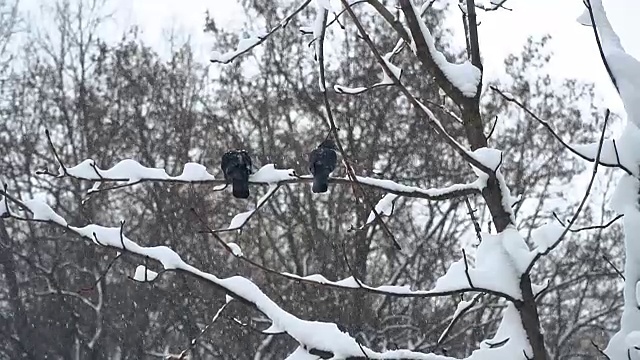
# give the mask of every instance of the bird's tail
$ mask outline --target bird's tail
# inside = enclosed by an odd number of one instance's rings
[[[328,188],[328,180],[329,174],[327,173],[316,173],[316,174],[313,179],[312,192],[315,193],[323,193],[327,192]]]
[[[234,197],[239,198],[245,199],[249,197],[249,187],[248,180],[242,179],[233,179],[232,182],[232,192]]]

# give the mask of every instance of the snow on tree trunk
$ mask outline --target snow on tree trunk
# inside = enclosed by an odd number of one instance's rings
[[[624,270],[625,279],[624,288],[624,305],[620,329],[611,339],[605,352],[612,360],[636,358],[631,354],[640,355],[640,308],[640,300],[638,292],[638,286],[640,279],[640,213],[639,209],[640,201],[638,194],[640,190],[640,181],[631,175],[626,175],[620,180],[612,201],[612,206],[614,210],[624,215],[624,231],[626,260]]]
[[[640,126],[640,63],[626,52],[613,28],[608,20],[601,0],[590,0],[587,5],[591,7],[577,20],[582,24],[590,26],[594,24],[601,42],[601,50],[608,73],[622,100],[627,116],[627,123],[624,133],[628,141],[625,147],[616,149],[615,154],[617,158],[623,157],[630,160],[632,166],[628,168],[628,173],[619,182],[611,203],[613,209],[624,216],[625,251],[626,255],[624,271],[625,280],[624,287],[624,305],[620,329],[611,339],[605,351],[612,360],[637,359],[640,354],[640,303],[638,295],[638,283],[640,279],[640,208],[639,196],[640,134],[637,127]]]

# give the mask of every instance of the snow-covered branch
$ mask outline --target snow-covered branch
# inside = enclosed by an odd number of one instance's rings
[[[141,246],[124,235],[121,227],[106,227],[94,224],[90,224],[80,227],[69,225],[66,220],[56,213],[46,204],[37,200],[20,201],[12,196],[10,200],[29,213],[29,218],[17,216],[9,210],[9,217],[24,221],[39,221],[60,227],[78,235],[94,245],[110,248],[159,262],[165,271],[173,271],[187,274],[203,281],[223,291],[234,299],[263,313],[272,323],[272,327],[287,334],[301,344],[301,348],[310,354],[322,354],[331,357],[357,359],[361,358],[396,359],[450,360],[450,357],[404,350],[377,352],[362,346],[347,333],[340,330],[336,324],[331,323],[303,320],[284,310],[263,293],[254,283],[244,277],[236,276],[228,278],[220,278],[195,267],[183,261],[179,254],[165,246],[155,246],[149,247]],[[6,200],[8,194],[2,190]]]
[[[387,77],[391,79],[400,89],[403,94],[407,99],[421,114],[425,116],[432,129],[466,161],[473,166],[490,175],[493,175],[495,170],[487,166],[473,156],[471,152],[450,135],[449,135],[440,122],[430,109],[411,94],[411,93],[401,82],[385,59],[380,53],[361,23],[353,11],[347,7],[347,11],[353,21],[358,29],[359,33],[365,41],[372,52],[375,56],[377,61],[383,69]],[[346,0],[341,0],[345,8],[348,4]]]
[[[377,88],[395,85],[393,79],[387,75],[387,72],[383,70],[382,76],[380,81],[370,86],[364,87],[357,87],[353,88],[340,85],[334,85],[334,89],[337,93],[342,94],[354,95],[361,94],[367,91]],[[387,67],[391,70],[396,78],[400,80],[402,74],[402,70],[390,62],[391,57],[394,55],[394,52],[390,52],[385,54],[383,58],[385,62]]]
[[[557,231],[553,236],[548,236],[546,240],[541,242],[537,242],[537,253],[528,266],[526,273],[528,273],[540,258],[548,254],[560,244],[564,237],[570,230],[580,215],[583,209],[586,204],[595,181],[598,171],[606,131],[611,112],[607,109],[604,119],[601,135],[596,154],[591,177],[581,201],[570,220],[566,225],[562,227],[561,231]]]
[[[58,164],[58,173],[54,173],[46,168],[36,171],[36,175],[58,177],[68,177],[79,180],[93,181],[96,185],[87,192],[92,193],[119,189],[147,182],[154,182],[184,184],[200,184],[213,185],[212,191],[221,191],[227,187],[227,182],[223,179],[216,179],[213,174],[209,173],[205,166],[197,163],[185,163],[181,175],[173,176],[169,175],[165,169],[147,167],[132,159],[125,159],[108,169],[102,169],[91,159],[87,159],[72,167],[66,166],[59,156],[51,140],[49,132],[46,131],[47,140]],[[329,183],[344,185],[352,185],[355,180],[359,185],[399,196],[437,201],[453,199],[481,193],[483,182],[479,180],[465,184],[455,184],[441,188],[422,189],[418,187],[401,184],[391,180],[359,176],[353,173],[353,177],[329,177]],[[293,169],[276,169],[274,164],[266,164],[249,177],[249,185],[270,186],[269,194],[276,191],[273,186],[279,187],[285,185],[311,183],[314,178],[310,175],[297,175]],[[488,172],[495,171],[476,160],[479,168],[483,168]],[[101,183],[119,183],[114,186],[108,187],[101,187]],[[259,201],[258,209],[263,202]]]
[[[80,180],[86,180],[95,182],[93,187],[88,190],[89,194],[105,191],[120,189],[146,182],[162,182],[184,184],[206,184],[213,185],[212,191],[221,191],[227,187],[227,181],[223,179],[217,179],[202,165],[195,163],[185,163],[182,173],[176,176],[169,175],[164,169],[147,167],[132,159],[125,159],[108,169],[102,169],[91,159],[85,160],[75,166],[69,167],[64,164],[56,150],[47,131],[46,136],[52,151],[59,165],[57,174],[51,172],[47,169],[38,170],[36,174],[45,176],[68,177]],[[383,191],[396,197],[401,196],[434,200],[446,200],[480,194],[486,182],[486,177],[480,176],[476,181],[465,184],[456,184],[442,188],[423,189],[412,186],[404,185],[388,180],[357,176],[352,168],[341,144],[337,142],[341,151],[348,173],[346,178],[332,177],[328,179],[329,183],[357,186],[359,191],[363,192],[362,186]],[[267,164],[249,176],[249,185],[269,185],[269,190],[258,201],[254,209],[235,215],[226,228],[211,230],[215,232],[222,232],[238,230],[244,227],[250,219],[278,190],[283,185],[314,182],[312,175],[298,176],[293,169],[276,169],[274,164]],[[376,204],[370,203],[373,218],[368,220],[367,224],[381,217],[377,210],[383,203]],[[398,248],[399,245],[387,227],[383,226]],[[108,187],[100,187],[105,182],[112,182],[118,184]],[[473,158],[474,154],[466,154]],[[327,107],[329,115],[331,109]]]
[[[584,25],[592,27],[594,31],[594,36],[604,65],[614,86],[618,92],[622,100],[629,121],[640,128],[640,62],[626,52],[608,19],[603,5],[601,0],[586,0],[585,4],[587,8],[583,14],[578,18],[578,22]]]
[[[461,64],[450,63],[441,52],[436,49],[434,40],[429,30],[416,9],[411,0],[399,0],[400,6],[406,18],[408,26],[410,30],[413,41],[411,45],[412,49],[422,64],[427,67],[428,71],[435,76],[439,86],[458,104],[464,103],[466,98],[474,98],[479,90],[482,73],[480,69],[468,61]]]
[[[625,51],[607,16],[601,0],[586,0],[585,4],[587,8],[577,21],[593,28],[596,42],[604,65],[614,86],[618,92],[623,103],[627,116],[626,128],[618,143],[611,141],[607,149],[609,153],[614,153],[619,164],[629,162],[629,171],[620,179],[611,202],[613,209],[624,216],[625,251],[624,284],[624,304],[620,329],[611,339],[603,354],[613,360],[633,359],[640,353],[640,281],[640,248],[637,241],[640,230],[639,192],[640,160],[640,96],[640,62]],[[581,149],[593,152],[593,145]]]
[[[626,149],[635,146],[633,142],[637,135],[638,130],[635,128],[628,128],[617,141],[613,139],[607,139],[603,142],[599,159],[599,164],[606,167],[619,168],[629,174],[633,174],[631,169],[635,169],[635,160]],[[509,94],[494,86],[489,87],[504,99],[516,105],[539,123],[566,149],[575,155],[590,162],[595,162],[596,156],[601,143],[599,142],[588,144],[569,144],[561,138],[548,121],[542,119],[511,94]]]
[[[500,282],[486,281],[482,278],[488,273],[494,271],[488,267],[501,261],[512,262],[508,258],[476,261],[476,265],[470,265],[466,256],[462,260],[451,265],[448,271],[437,282],[433,289],[427,290],[414,290],[409,286],[387,285],[372,286],[365,283],[353,275],[343,279],[333,281],[320,274],[314,274],[303,276],[275,270],[258,263],[244,256],[242,249],[236,243],[228,243],[218,236],[219,231],[209,228],[204,219],[194,210],[195,214],[208,231],[229,254],[248,264],[264,271],[287,279],[314,285],[318,285],[347,290],[357,290],[379,295],[384,295],[396,297],[419,298],[428,298],[473,292],[485,293],[509,300],[515,300],[520,296],[517,290],[513,290],[513,287],[503,286]],[[483,259],[487,257],[499,257],[504,256],[502,248],[493,246],[493,250],[484,250]],[[519,276],[512,271],[514,280]]]
[[[311,2],[311,0],[306,0],[299,6],[298,6],[294,12],[287,16],[268,32],[250,37],[241,39],[235,49],[229,52],[221,53],[217,51],[213,51],[210,61],[213,63],[221,63],[226,64],[231,62],[264,42],[275,33],[279,30],[287,26],[290,21],[307,7]]]
[[[69,177],[79,180],[92,181],[98,183],[112,182],[121,184],[107,188],[96,187],[87,191],[91,193],[118,189],[148,182],[187,184],[206,184],[214,186],[212,191],[220,191],[225,189],[227,185],[225,179],[217,179],[207,171],[203,165],[192,163],[185,164],[182,174],[175,176],[168,175],[164,169],[146,167],[134,160],[128,159],[123,160],[109,169],[103,170],[98,167],[93,160],[88,159],[70,168],[63,172],[56,174],[45,169],[37,171],[38,175],[61,177]],[[357,176],[358,181],[364,186],[372,189],[394,194],[399,196],[432,200],[447,200],[480,193],[479,183],[457,184],[442,188],[423,189],[418,187],[400,184],[391,180],[367,177]],[[267,164],[250,176],[249,181],[250,185],[259,185],[263,186],[312,183],[313,179],[311,175],[298,175],[291,169],[276,169],[273,164]],[[351,179],[344,177],[330,177],[329,182],[335,184],[348,185],[352,183]]]

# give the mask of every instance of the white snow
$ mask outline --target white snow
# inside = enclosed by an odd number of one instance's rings
[[[545,279],[543,283],[542,284],[538,284],[532,283],[532,291],[535,297],[536,296],[538,295],[548,287],[551,281],[550,279]]]
[[[340,85],[334,85],[334,91],[338,93],[345,94],[349,94],[353,95],[362,93],[368,90],[378,87],[388,85],[393,85],[394,81],[383,68],[382,75],[382,80],[376,83],[369,87],[355,87],[353,88]],[[399,80],[402,74],[402,69],[401,69],[390,62],[391,55],[392,57],[394,52],[389,52],[383,56],[383,60],[395,78]]]
[[[423,194],[430,197],[435,197],[447,194],[455,191],[471,189],[482,189],[485,183],[481,181],[477,180],[471,183],[465,184],[454,184],[450,186],[442,188],[423,189],[418,187],[403,185],[390,180],[356,176],[358,182],[383,188],[391,192],[410,193],[416,193]]]
[[[53,211],[49,205],[42,201],[37,199],[30,199],[23,202],[32,212],[32,218],[35,220],[47,221],[51,221],[63,226],[67,226],[66,220],[59,215]],[[4,201],[2,206],[5,206]]]
[[[103,170],[96,166],[94,171],[93,165],[95,164],[93,160],[88,159],[75,166],[67,169],[70,175],[80,179],[91,180],[99,182],[108,181],[135,183],[141,180],[191,182],[214,182],[218,184],[211,189],[216,192],[227,186],[223,183],[219,184],[221,180],[215,180],[213,175],[209,174],[203,165],[192,163],[186,163],[180,176],[169,176],[164,169],[146,167],[131,159],[123,160],[111,169]],[[482,179],[466,184],[455,184],[442,188],[423,189],[418,187],[404,185],[388,180],[358,176],[357,178],[360,183],[382,188],[398,195],[417,193],[431,197],[442,196],[455,191],[474,189],[481,190],[486,184]],[[311,175],[297,176],[293,169],[276,169],[274,164],[266,164],[248,178],[250,183],[268,184],[272,185],[284,182],[311,179]],[[234,228],[249,216],[248,212],[239,215],[231,228]],[[259,202],[259,207],[265,198],[263,197]],[[338,178],[342,180],[350,180],[347,178]],[[275,189],[270,188],[269,193]]]
[[[143,265],[139,265],[136,269],[134,274],[133,279],[140,282],[153,281],[158,275],[158,273],[149,269],[145,266]]]
[[[542,253],[546,251],[550,247],[557,241],[564,231],[565,227],[561,226],[556,220],[552,220],[547,223],[533,230],[532,231],[531,235],[533,243],[536,245],[536,251]]]
[[[535,253],[530,250],[523,236],[513,227],[509,227],[501,233],[502,237],[502,244],[510,258],[513,267],[516,271],[518,275],[518,279],[524,273],[535,256]]]
[[[382,85],[382,83],[378,82],[380,83],[376,83],[370,87],[362,87],[364,86],[356,87],[349,87],[341,85],[334,85],[334,90],[336,93],[343,94],[347,94],[354,95],[363,93],[373,88],[378,87]]]
[[[640,331],[640,309],[638,305],[637,282],[640,277],[640,237],[640,212],[638,208],[640,199],[638,193],[640,186],[638,179],[625,174],[619,181],[611,200],[611,206],[613,210],[624,215],[623,221],[625,240],[625,252],[626,256],[624,270],[625,281],[623,293],[624,303],[620,329],[610,340],[605,352],[612,360],[627,359],[628,341],[635,342]]]
[[[115,181],[125,181],[132,183],[142,180],[168,180],[184,182],[192,182],[215,181],[214,176],[207,171],[206,167],[200,164],[190,162],[185,164],[181,175],[177,176],[169,176],[164,169],[158,168],[150,168],[142,165],[136,161],[131,159],[124,159],[110,169],[104,170],[96,166],[94,160],[88,159],[75,166],[67,169],[69,174],[80,179],[92,180]],[[275,164],[266,164],[254,174],[250,176],[250,182],[257,183],[276,183],[282,181],[296,179],[294,169],[275,169]]]
[[[299,346],[295,351],[285,358],[285,360],[318,360],[318,356],[312,355],[308,352],[301,346]]]
[[[231,250],[234,256],[241,257],[243,256],[243,253],[240,247],[235,243],[231,242],[232,243],[227,243],[227,245]]]
[[[601,0],[590,0],[595,22],[601,42],[603,52],[617,85],[627,116],[628,121],[633,123],[640,128],[640,62],[625,51],[621,43],[619,38],[613,29],[607,17]],[[591,26],[591,20],[587,9],[578,19],[581,24]]]
[[[72,176],[84,179],[93,180],[99,180],[104,178],[122,181],[127,181],[131,183],[144,179],[153,179],[162,180],[171,178],[163,169],[146,167],[134,160],[130,159],[125,159],[121,161],[108,170],[103,170],[97,167],[92,159],[87,159],[77,165],[66,170]]]
[[[98,192],[102,183],[103,182],[96,181],[92,186],[87,192],[90,194],[94,192]]]
[[[396,200],[399,196],[392,193],[388,193],[375,205],[375,209],[377,213],[381,216],[391,216],[394,208],[394,204]],[[374,221],[376,217],[375,213],[372,210],[365,224],[369,224]]]
[[[624,175],[620,179],[616,188],[615,189],[610,201],[610,205],[613,210],[621,214],[625,214],[628,212],[634,212],[638,205],[638,188],[640,188],[640,182],[634,176]]]
[[[492,339],[483,341],[480,346],[480,349],[473,351],[472,355],[466,360],[485,360],[508,359],[524,359],[526,353],[528,357],[532,357],[532,351],[525,331],[522,326],[522,322],[518,313],[513,303],[509,303],[503,313],[503,317],[496,333]],[[504,341],[508,339],[504,345],[492,348],[489,344],[496,344]]]
[[[638,282],[640,275],[640,244],[638,236],[640,232],[640,219],[638,191],[639,187],[638,181],[640,158],[640,110],[640,63],[625,51],[607,18],[601,0],[590,0],[595,22],[601,40],[603,52],[614,78],[627,115],[627,123],[624,131],[614,145],[613,140],[606,140],[603,146],[601,156],[602,162],[606,164],[621,164],[635,176],[625,175],[620,179],[610,203],[612,210],[624,215],[625,252],[626,256],[624,271],[625,281],[623,293],[624,303],[620,329],[610,340],[605,352],[611,360],[621,360],[629,358],[630,348],[640,348],[640,298]],[[599,144],[589,144],[576,147],[577,151],[594,159]],[[587,11],[577,20],[586,25],[591,25],[591,20]]]
[[[501,163],[502,156],[502,152],[500,150],[492,148],[482,147],[468,153],[485,166],[490,169],[497,170]]]
[[[267,34],[263,33],[259,34],[240,39],[235,49],[224,53],[217,51],[212,51],[210,58],[212,62],[227,63],[236,57],[245,52],[249,50],[253,47],[259,44],[261,39]]]
[[[458,304],[455,311],[453,315],[453,318],[457,318],[460,314],[471,306],[472,306],[473,302],[471,301],[469,301],[461,300]]]
[[[335,282],[335,284],[339,286],[350,287],[354,288],[359,286],[356,280],[353,276],[351,276],[346,278]]]
[[[502,93],[506,99],[510,100],[514,100],[515,99],[514,95],[509,92],[502,92]]]
[[[521,292],[519,287],[520,277],[535,255],[528,248],[521,234],[514,227],[509,227],[502,232],[497,234],[482,233],[482,241],[476,250],[474,263],[468,254],[467,258],[468,274],[474,287],[490,290],[506,294],[516,299],[521,299]],[[465,263],[463,258],[451,264],[445,275],[438,279],[436,285],[431,291],[449,291],[461,288],[470,288],[469,282],[465,273]]]
[[[261,291],[256,285],[246,278],[238,276],[227,278],[221,278],[201,270],[184,262],[178,254],[166,246],[143,247],[121,234],[121,228],[115,227],[106,227],[94,224],[89,224],[83,227],[67,226],[68,229],[86,238],[95,243],[125,249],[130,252],[153,259],[161,263],[164,269],[174,269],[188,272],[221,288],[227,292],[227,302],[232,298],[241,298],[246,302],[252,304],[270,320],[274,329],[281,329],[299,343],[309,348],[333,352],[335,359],[357,356],[361,356],[364,351],[368,357],[378,359],[391,359],[399,357],[428,360],[453,360],[449,357],[403,350],[376,352],[360,345],[347,333],[342,332],[335,324],[300,319],[282,309]],[[133,278],[144,279],[144,274],[149,278],[154,275],[143,268],[138,267]],[[56,216],[47,213],[47,217],[56,218]]]
[[[519,287],[520,277],[534,257],[536,253],[529,250],[521,234],[514,227],[510,227],[501,233],[495,235],[486,233],[482,234],[483,241],[478,247],[475,253],[475,260],[468,254],[468,271],[473,287],[506,294],[515,299],[521,299],[521,293]],[[410,286],[386,285],[376,286],[370,286],[361,282],[359,283],[352,277],[336,281],[332,281],[320,274],[315,274],[304,276],[287,273],[281,273],[291,278],[346,288],[358,288],[362,287],[370,290],[396,294],[413,295],[425,295],[452,292],[472,289],[465,274],[465,261],[461,259],[451,264],[447,272],[438,279],[434,287],[429,290],[412,290]]]
[[[214,176],[207,172],[206,167],[200,164],[190,162],[185,164],[183,170],[182,174],[178,176],[172,179],[178,180],[187,181],[199,181],[214,180]]]
[[[355,289],[358,288],[365,288],[371,290],[384,292],[393,294],[416,295],[427,295],[435,292],[431,290],[428,291],[424,290],[411,290],[411,287],[406,285],[383,285],[375,287],[367,285],[361,282],[359,283],[352,276],[336,281],[332,281],[320,274],[313,274],[305,276],[301,276],[294,274],[284,272],[281,274],[290,278],[314,282],[320,284],[326,284],[339,287]],[[466,285],[461,288],[465,289],[468,288]]]
[[[320,48],[319,44],[321,35],[326,22],[325,14],[328,14],[329,10],[328,9],[327,1],[323,0],[315,0],[315,16],[313,22],[310,26],[304,26],[300,27],[300,31],[304,33],[311,33],[313,37],[314,44],[315,58],[316,60],[320,58]],[[325,92],[326,90],[325,84],[322,77],[319,72],[318,79],[318,84],[320,92]],[[318,68],[320,72],[320,67],[318,67]]]
[[[603,142],[600,158],[601,163],[607,165],[616,165],[621,164],[635,175],[639,175],[637,163],[640,163],[640,142],[637,140],[640,139],[640,131],[637,126],[628,121],[624,129],[618,139],[608,139]],[[600,142],[595,142],[588,144],[571,144],[570,146],[580,154],[590,159],[595,160]]]
[[[283,332],[284,331],[272,323],[267,329],[263,330],[263,333],[268,334],[279,334]]]
[[[640,350],[640,331],[632,331],[626,336],[625,341],[627,345],[631,348],[633,348],[636,350]]]
[[[121,231],[121,227],[106,227],[93,224],[90,224],[83,227],[68,226],[68,228],[78,234],[87,238],[95,243],[97,237],[97,243],[102,245],[114,247],[122,249],[124,243],[124,248],[129,251],[155,259],[162,263],[164,269],[176,269],[183,262],[178,254],[166,246],[143,247],[127,238],[124,234],[120,235]]]
[[[436,49],[433,37],[419,13],[412,4],[414,12],[419,23],[420,29],[428,47],[429,53],[438,67],[449,81],[466,97],[474,97],[478,91],[478,87],[480,83],[482,74],[480,70],[468,61],[461,64],[450,63],[442,53]],[[417,52],[415,43],[411,43],[411,47],[415,54]],[[417,34],[411,34],[415,37]]]
[[[241,228],[248,220],[255,211],[256,210],[251,210],[238,214],[233,217],[227,229],[228,230],[235,230]]]
[[[267,164],[260,168],[257,172],[250,176],[249,180],[250,182],[274,184],[286,180],[295,179],[295,171],[292,169],[275,169],[275,164]]]
[[[269,199],[274,192],[278,190],[279,186],[275,182],[270,184],[268,191],[258,201],[256,208],[236,215],[233,217],[226,231],[241,229],[242,225],[243,227],[253,214],[256,211]],[[265,174],[265,178],[260,180],[261,182],[268,181],[270,175]],[[275,173],[270,171],[266,172],[269,174],[277,174],[277,172],[281,172],[281,170],[275,170]]]
[[[502,151],[492,148],[483,147],[472,151],[468,151],[468,154],[485,166],[495,172],[495,176],[499,183],[502,195],[502,204],[505,211],[507,213],[511,216],[512,223],[515,223],[515,220],[512,208],[518,199],[511,194],[503,175],[500,170],[500,167],[502,159]],[[478,182],[482,184],[483,189],[489,177],[490,176],[476,166],[470,165],[478,177]]]
[[[443,339],[449,332],[451,328],[455,323],[460,316],[466,311],[470,309],[478,300],[483,293],[480,293],[473,296],[473,298],[469,301],[461,300],[458,304],[454,313],[451,321],[447,327],[438,339],[439,344]]]

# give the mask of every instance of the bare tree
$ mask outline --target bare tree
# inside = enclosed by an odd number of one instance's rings
[[[317,1],[312,26],[303,28],[311,34],[317,66],[317,90],[293,95],[298,101],[326,124],[326,133],[338,143],[344,171],[330,180],[335,186],[352,188],[361,207],[352,229],[368,244],[358,252],[359,242],[351,246],[355,253],[342,249],[349,276],[341,280],[335,264],[318,264],[327,277],[310,274],[304,263],[293,263],[297,271],[285,272],[247,257],[237,243],[225,241],[227,234],[244,229],[263,206],[279,212],[282,223],[287,224],[287,203],[301,196],[290,191],[290,185],[310,183],[311,177],[267,164],[250,177],[251,185],[267,187],[255,207],[235,216],[228,227],[212,226],[197,208],[190,219],[202,227],[220,248],[241,261],[246,268],[285,280],[317,286],[319,296],[328,296],[328,287],[353,291],[358,322],[375,314],[366,309],[373,305],[358,295],[369,293],[394,298],[446,298],[456,294],[462,298],[454,315],[439,319],[449,324],[433,346],[409,346],[402,350],[389,350],[391,343],[378,346],[363,333],[356,336],[332,321],[312,322],[297,317],[270,300],[282,295],[272,291],[264,292],[245,277],[224,277],[224,269],[206,272],[191,264],[201,263],[196,255],[182,255],[164,246],[142,246],[129,238],[129,226],[105,227],[97,225],[75,226],[60,216],[41,200],[21,200],[4,189],[4,216],[27,223],[44,222],[77,235],[97,246],[131,255],[143,263],[132,277],[139,282],[164,282],[171,272],[183,273],[231,296],[211,320],[216,322],[231,300],[255,310],[271,325],[260,333],[270,336],[286,335],[300,346],[289,358],[342,358],[445,359],[443,345],[462,316],[477,312],[479,323],[501,311],[502,317],[492,339],[483,341],[471,358],[517,358],[548,359],[548,346],[543,337],[539,308],[544,297],[555,289],[532,284],[532,271],[535,264],[546,264],[546,258],[569,231],[577,231],[574,224],[584,208],[599,165],[615,166],[632,174],[627,158],[620,158],[614,141],[603,141],[609,114],[605,116],[600,141],[592,146],[570,147],[558,136],[556,146],[567,146],[572,152],[594,163],[593,176],[585,197],[567,223],[554,219],[534,230],[535,220],[517,231],[516,211],[523,203],[510,194],[511,181],[522,193],[537,186],[535,177],[523,180],[526,170],[509,164],[509,153],[488,148],[495,127],[486,122],[481,110],[482,68],[477,31],[476,11],[494,11],[504,7],[504,0],[490,8],[477,8],[472,0],[460,4],[467,35],[467,62],[453,63],[440,50],[421,14],[429,10],[431,2],[418,9],[409,1],[400,0],[397,15],[377,0],[365,1],[387,24],[399,40],[390,52],[382,55],[362,14],[354,9],[357,2],[342,1],[342,9],[333,9],[325,2]],[[362,166],[357,162],[355,134],[366,128],[353,127],[330,94],[324,48],[328,31],[345,22],[349,31],[355,31],[384,75],[378,83],[361,87],[334,86],[335,92],[353,96],[368,92],[399,91],[405,110],[412,106],[424,132],[428,132],[456,156],[455,169],[463,170],[462,164],[470,164],[474,172],[449,179],[454,184],[440,187],[427,181],[429,188],[404,184],[381,176],[358,176],[362,168],[375,168],[376,158]],[[62,139],[46,134],[59,171],[41,170],[39,175],[74,178],[76,201],[83,203],[84,182],[95,182],[89,193],[104,193],[141,183],[208,184],[214,192],[225,189],[225,181],[215,178],[202,165],[187,163],[181,175],[169,175],[185,157],[189,135],[198,128],[190,125],[177,142],[173,142],[173,131],[161,131],[152,138],[146,137],[145,99],[122,110],[134,109],[132,129],[141,137],[141,160],[151,168],[129,159],[105,170],[76,149],[58,145]],[[399,247],[420,247],[396,240],[396,234],[383,217],[392,215],[400,197],[455,204],[431,208],[446,222],[447,210],[465,204],[472,224],[467,231],[478,239],[455,257],[445,253],[437,257],[442,274],[429,291],[412,289],[405,285],[426,282],[419,274],[402,275],[405,284],[367,285],[376,276],[367,273],[367,258],[373,254],[380,264],[403,260],[393,252]],[[214,54],[213,61],[229,63],[270,38],[312,3],[306,0],[267,33],[240,40],[237,50]],[[68,125],[65,138],[84,143],[91,157],[101,154],[92,141],[83,141],[72,134],[76,119],[66,114],[64,101],[61,112]],[[430,102],[419,81],[432,78],[447,96],[442,103]],[[286,245],[293,252],[297,238],[310,229],[303,224],[298,233],[290,234],[289,242],[268,244],[264,250],[277,252]],[[514,102],[555,134],[551,126],[513,96],[494,87],[495,92],[507,102]],[[599,318],[582,319],[579,311],[558,342],[566,342],[575,330]],[[258,126],[261,147],[278,146],[276,131]],[[136,87],[136,94],[145,94],[139,75],[124,67],[126,87]],[[410,74],[401,76],[398,56],[403,51],[413,63]],[[184,358],[210,326],[197,326],[203,328],[177,358]],[[162,151],[166,144],[182,146],[182,156],[171,158],[175,151]],[[241,86],[230,94],[247,100],[251,91]],[[485,208],[488,216],[476,216],[469,197],[475,197],[475,207]],[[614,312],[620,307],[615,296],[604,314]],[[65,97],[64,76],[60,75],[58,99]],[[496,307],[478,312],[476,305],[481,300]],[[156,260],[162,267],[152,271],[146,260]],[[489,232],[482,232],[480,223],[486,220],[491,223]],[[588,294],[584,291],[572,296],[582,303]],[[348,103],[354,113],[362,112],[357,102]],[[636,283],[627,274],[627,294]],[[623,335],[633,340],[633,331],[623,326]],[[91,116],[84,115],[79,123],[86,127]],[[86,107],[88,95],[81,95],[79,104]],[[269,86],[256,87],[268,97]],[[216,117],[218,126],[227,129],[228,124]],[[364,142],[377,139],[375,135],[363,135]],[[188,93],[176,97],[189,104]],[[172,229],[161,237],[173,237],[177,229]],[[633,262],[627,262],[627,273],[633,273]],[[630,318],[632,309],[627,305],[624,318]],[[89,94],[88,89],[80,85],[79,94]],[[545,162],[545,156],[534,158],[534,163]],[[381,247],[382,251],[370,251],[371,244]],[[372,235],[374,226],[379,230],[374,243]],[[293,118],[292,125],[309,120]],[[172,245],[182,254],[180,241]],[[167,154],[159,163],[153,156]],[[379,127],[386,125],[383,117],[378,118]],[[356,255],[355,266],[351,265],[350,255]],[[177,104],[168,103],[163,110],[169,110]],[[170,223],[175,219],[163,218],[161,222]],[[235,318],[242,326],[254,327]],[[66,66],[57,65],[61,75]],[[534,248],[526,243],[530,235]],[[156,206],[162,204],[154,193]],[[141,314],[133,311],[133,321]],[[391,126],[385,132],[399,131]],[[627,304],[633,300],[625,293]],[[253,110],[241,102],[244,110]],[[379,202],[376,194],[385,194]],[[287,198],[278,194],[289,191]],[[414,266],[411,271],[425,271]],[[339,79],[351,83],[353,78]],[[174,116],[182,120],[183,112]],[[531,127],[525,133],[534,135]]]

